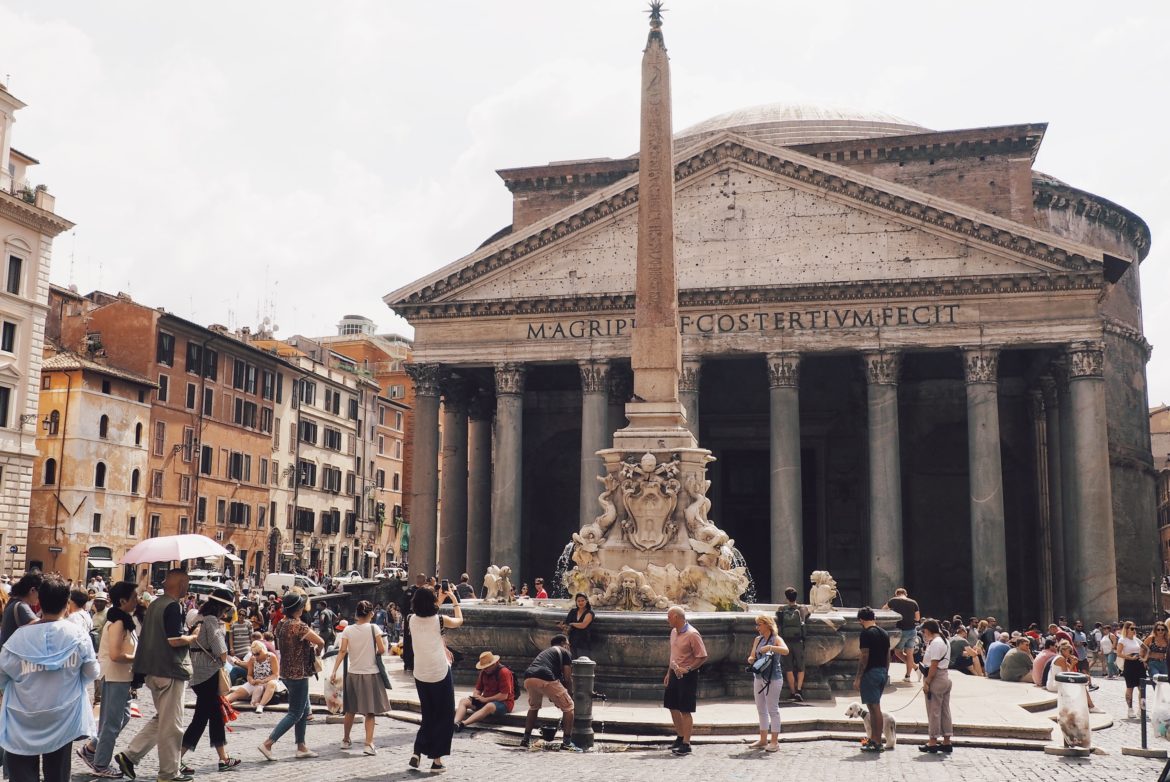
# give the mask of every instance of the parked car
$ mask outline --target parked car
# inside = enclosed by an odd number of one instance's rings
[[[196,569],[188,571],[188,576],[191,581],[207,581],[221,583],[227,580],[226,575],[221,572],[213,570]]]
[[[393,580],[404,581],[408,578],[406,571],[400,567],[388,566],[379,571],[374,577],[379,580]]]
[[[364,578],[357,570],[352,570],[347,573],[335,576],[332,579],[334,583],[352,583],[352,582],[364,580]]]
[[[191,579],[188,585],[188,592],[195,594],[197,601],[201,604],[207,600],[209,595],[216,589],[224,589],[223,583],[205,579]]]
[[[269,573],[265,577],[261,590],[268,596],[280,596],[288,589],[294,586],[300,587],[310,596],[318,596],[327,594],[325,589],[308,576],[290,573]]]

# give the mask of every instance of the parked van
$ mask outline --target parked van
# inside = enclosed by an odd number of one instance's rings
[[[290,573],[268,573],[265,578],[261,589],[268,596],[281,596],[288,589],[294,586],[302,588],[310,596],[318,596],[327,594],[326,590],[312,579],[306,576]]]

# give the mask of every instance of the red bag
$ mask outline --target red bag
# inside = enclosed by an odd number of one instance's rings
[[[230,732],[234,732],[230,726],[229,723],[238,719],[239,714],[227,700],[221,696],[220,703],[221,712],[226,729]]]

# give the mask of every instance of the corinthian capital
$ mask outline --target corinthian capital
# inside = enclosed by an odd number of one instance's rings
[[[521,363],[510,363],[499,363],[495,365],[495,383],[497,396],[502,395],[520,395],[524,393],[525,365]]]
[[[600,359],[591,359],[578,362],[583,393],[604,393],[608,391],[610,365],[608,360]]]
[[[862,354],[865,363],[868,383],[878,385],[897,385],[901,367],[901,353],[896,351],[882,350],[867,351]]]
[[[465,410],[470,396],[470,387],[464,378],[455,374],[446,374],[441,381],[441,386],[444,406],[449,410]]]
[[[1081,378],[1103,378],[1104,346],[1101,341],[1086,341],[1073,343],[1069,346],[1066,352],[1068,360],[1068,375],[1070,380]]]
[[[795,388],[799,386],[800,353],[794,352],[776,352],[767,354],[766,358],[768,370],[770,388]]]
[[[981,347],[963,348],[963,359],[966,384],[989,383],[997,383],[997,376],[999,352],[997,348]]]
[[[442,377],[441,365],[437,363],[406,363],[404,368],[414,384],[416,396],[425,397],[439,397],[441,389],[440,385]]]
[[[489,420],[493,417],[495,410],[495,400],[491,392],[483,389],[480,389],[470,397],[468,405],[468,415],[471,420],[485,421]]]
[[[630,400],[633,392],[633,381],[632,374],[627,366],[612,366],[609,375],[609,401],[614,404],[624,404]]]
[[[682,371],[679,378],[679,392],[697,393],[699,389],[700,377],[702,365],[701,359],[689,356],[684,356],[682,366]]]

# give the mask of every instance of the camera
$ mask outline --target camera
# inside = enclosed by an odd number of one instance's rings
[[[441,591],[450,593],[450,583],[448,579],[443,579],[441,582]]]

